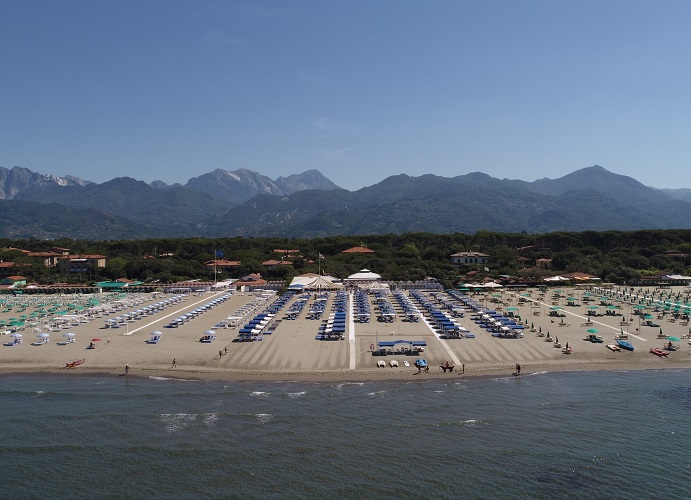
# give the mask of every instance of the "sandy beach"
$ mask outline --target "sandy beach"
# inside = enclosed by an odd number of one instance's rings
[[[236,342],[240,326],[216,326],[251,303],[262,302],[241,321],[245,323],[276,299],[256,293],[234,293],[178,327],[168,327],[171,320],[223,297],[226,291],[187,295],[145,315],[135,313],[174,297],[162,294],[39,296],[4,296],[0,316],[6,333],[0,337],[1,343],[12,343],[20,333],[22,342],[11,346],[0,346],[0,373],[60,373],[123,376],[128,365],[128,376],[247,381],[350,381],[435,379],[512,374],[517,363],[521,365],[521,376],[546,371],[619,370],[691,368],[688,322],[674,316],[674,303],[685,301],[684,290],[641,290],[632,294],[628,288],[608,291],[565,288],[557,292],[532,289],[519,291],[493,290],[473,295],[473,299],[484,307],[521,318],[525,325],[522,338],[497,338],[477,324],[470,309],[454,320],[476,337],[443,339],[426,319],[416,322],[402,321],[402,311],[392,298],[398,316],[392,323],[379,323],[374,314],[370,323],[355,323],[349,313],[343,340],[315,340],[319,326],[332,308],[336,292],[330,292],[322,319],[308,319],[307,312],[314,296],[296,320],[283,317],[295,297],[275,315],[270,324],[274,332],[255,342]],[[425,351],[414,356],[395,352],[386,356],[372,356],[372,349],[380,341],[411,340],[426,341]],[[667,345],[667,336],[680,339],[672,343],[681,347],[664,358],[653,355],[648,349]],[[605,347],[625,332],[635,351],[613,351]],[[419,357],[426,359],[431,370],[419,374],[412,364]],[[213,328],[217,337],[212,343],[200,343],[201,335]],[[583,339],[594,329],[604,342],[598,344]],[[439,365],[446,360],[456,366],[452,372],[443,373]],[[132,316],[117,328],[105,327],[127,314]],[[154,331],[162,332],[158,344],[147,343]],[[85,363],[68,369],[66,363],[83,357]],[[644,312],[658,327],[644,326]],[[50,339],[43,345],[30,345],[41,338]],[[425,297],[435,300],[433,293],[424,291]],[[573,352],[566,354],[563,350],[567,343]],[[385,361],[387,367],[377,368],[379,360]],[[398,361],[398,367],[390,367],[391,360]],[[59,346],[72,336],[75,341]]]

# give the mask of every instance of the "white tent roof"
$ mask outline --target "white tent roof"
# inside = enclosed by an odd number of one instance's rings
[[[351,280],[368,281],[381,280],[381,275],[374,273],[367,269],[363,269],[356,273],[351,275],[346,279]]]
[[[336,278],[329,276],[322,276],[311,273],[306,275],[297,276],[293,279],[290,285],[292,287],[299,287],[308,290],[334,290],[344,288],[340,283],[335,283]]]

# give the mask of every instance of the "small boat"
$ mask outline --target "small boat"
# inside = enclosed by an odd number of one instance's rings
[[[633,351],[634,350],[634,346],[630,343],[627,341],[623,340],[619,339],[621,340],[616,340],[616,344],[622,349],[629,351]]]
[[[78,359],[74,359],[73,361],[66,363],[66,368],[73,368],[82,364],[85,362],[85,358],[80,358]]]
[[[657,348],[652,348],[651,347],[650,352],[660,357],[664,357],[668,356],[669,353],[661,349]]]
[[[621,351],[621,349],[618,345],[614,344],[607,344],[606,347],[611,350],[615,352],[617,352]]]

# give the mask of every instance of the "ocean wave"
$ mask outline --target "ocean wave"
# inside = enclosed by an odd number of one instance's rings
[[[476,419],[469,419],[455,422],[449,422],[437,423],[433,425],[436,427],[476,427],[484,423],[482,420]]]
[[[208,427],[212,427],[219,419],[220,417],[218,413],[208,413],[203,416],[203,421],[204,425]]]
[[[273,419],[275,415],[271,414],[259,413],[254,415],[259,421],[261,423],[267,423]]]
[[[185,379],[173,377],[153,376],[152,376],[147,377],[151,380],[160,381],[166,381],[187,382],[198,382],[198,380],[189,379]]]
[[[340,390],[341,389],[345,386],[350,386],[348,385],[357,386],[363,386],[364,384],[364,382],[341,382],[336,385],[336,388]]]
[[[253,391],[255,392],[251,392],[250,395],[252,397],[267,397],[272,393],[261,391]]]
[[[388,392],[385,390],[381,390],[379,391],[371,392],[367,394],[369,397],[373,397],[382,396]]]
[[[286,395],[287,397],[292,398],[296,398],[301,397],[305,395],[307,391],[300,391],[302,392],[286,393]]]
[[[167,433],[173,433],[182,430],[190,426],[197,418],[199,414],[186,414],[182,413],[180,414],[160,414],[160,419],[164,423]]]
[[[45,393],[45,391],[44,391],[38,390],[40,391],[36,391],[36,394],[35,392],[34,397],[40,397],[44,395]]]

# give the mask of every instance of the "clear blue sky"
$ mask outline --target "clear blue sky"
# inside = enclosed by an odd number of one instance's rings
[[[480,171],[499,178],[525,179],[554,178],[597,164],[655,187],[691,187],[691,1],[430,0],[196,1],[188,0],[3,0],[0,6],[0,167],[22,166],[41,173],[76,176],[99,183],[121,175],[149,181],[180,182],[215,169],[251,169],[273,178],[315,168],[344,188],[354,190],[396,174],[453,176]]]

